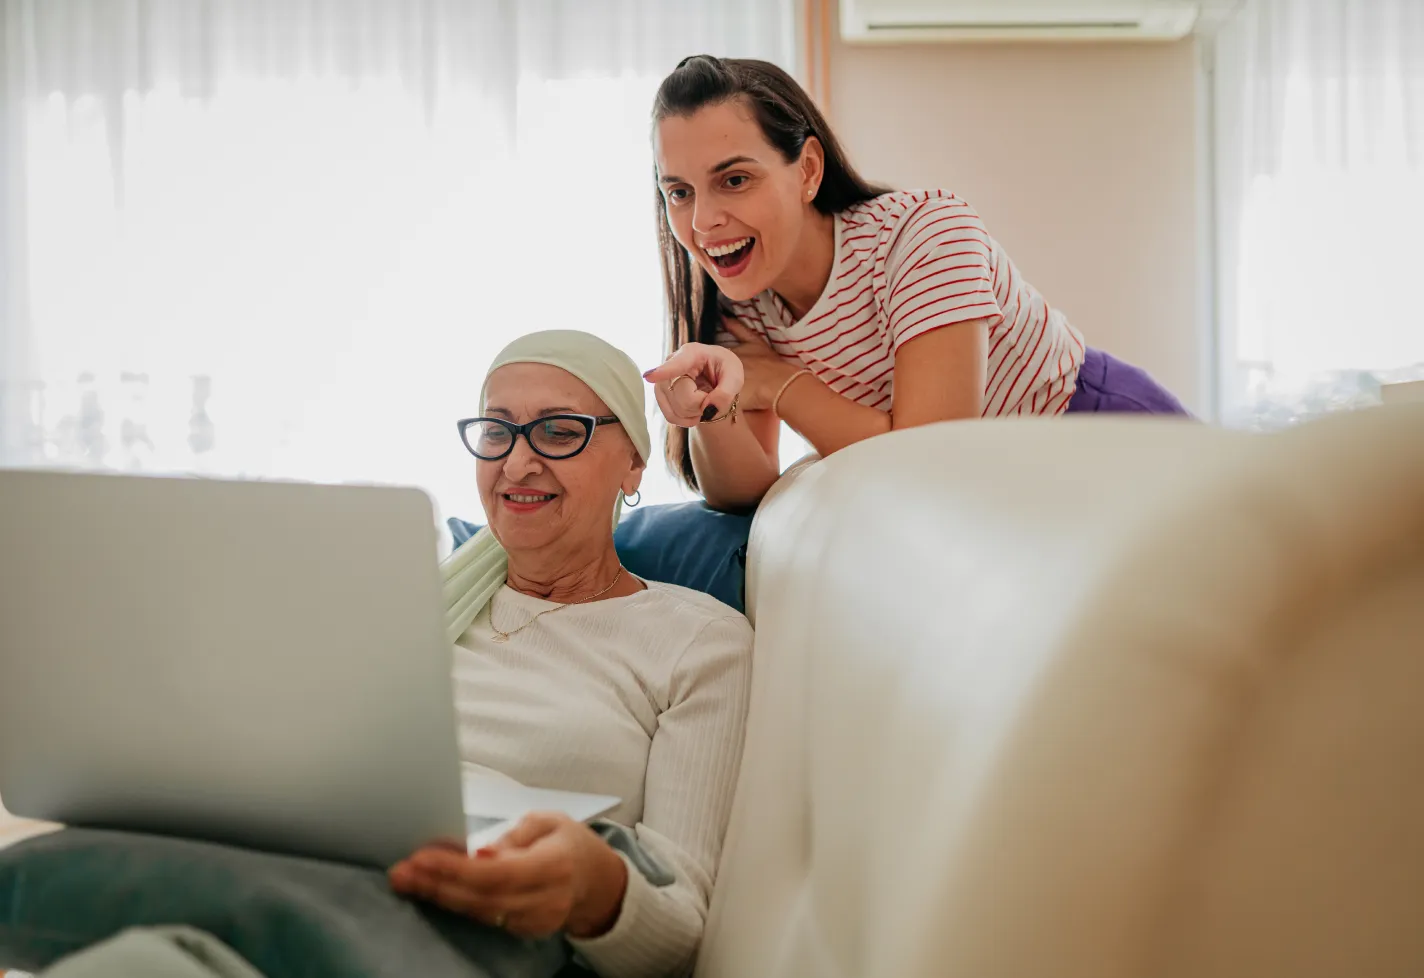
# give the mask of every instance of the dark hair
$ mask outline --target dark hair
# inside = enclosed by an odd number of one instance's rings
[[[723,59],[700,54],[683,60],[662,82],[656,96],[652,116],[654,125],[668,117],[688,116],[705,107],[740,98],[745,100],[766,139],[788,163],[799,160],[808,138],[816,138],[824,150],[824,174],[812,204],[822,213],[831,216],[889,191],[865,182],[849,163],[842,148],[810,96],[789,74],[770,62],[747,59]],[[673,236],[656,173],[654,183],[660,250],[669,323],[668,354],[689,342],[714,343],[724,311],[718,289],[708,272],[695,263]],[[670,468],[694,490],[698,488],[689,453],[687,429],[669,425],[665,451]]]

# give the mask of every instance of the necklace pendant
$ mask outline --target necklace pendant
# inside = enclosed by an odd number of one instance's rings
[[[494,633],[493,640],[497,643],[503,644],[508,642],[509,636],[503,633]]]

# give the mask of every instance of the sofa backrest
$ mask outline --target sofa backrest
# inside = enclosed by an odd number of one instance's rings
[[[702,978],[884,976],[899,978],[1287,976],[1424,973],[1424,931],[1414,921],[1424,890],[1424,659],[1424,408],[1409,406],[1328,419],[1276,436],[1235,433],[1187,422],[1094,418],[937,425],[876,438],[802,469],[767,498],[752,530],[748,588],[758,632],[752,713],[740,785],[698,971]]]

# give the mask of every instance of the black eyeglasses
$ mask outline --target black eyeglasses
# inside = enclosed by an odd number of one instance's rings
[[[558,414],[539,418],[522,425],[498,418],[468,418],[457,422],[461,440],[469,452],[479,459],[487,461],[500,460],[511,453],[518,437],[523,435],[535,453],[550,460],[566,459],[579,454],[586,448],[597,426],[619,423],[618,417],[568,414]]]

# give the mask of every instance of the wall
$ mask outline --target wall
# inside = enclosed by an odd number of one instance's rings
[[[1084,332],[1090,343],[1146,368],[1197,411],[1208,403],[1198,312],[1196,50],[1194,41],[1167,43],[847,46],[836,39],[830,50],[830,110],[832,122],[864,176],[900,187],[944,187],[973,203],[1028,280]]]

